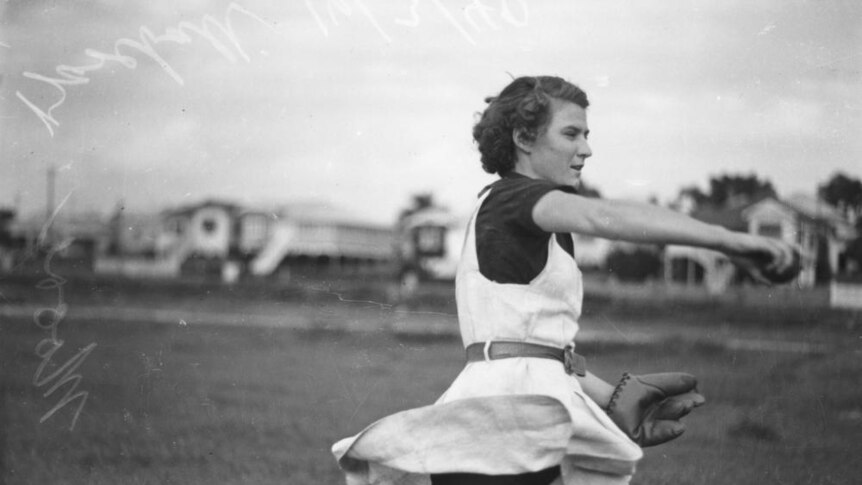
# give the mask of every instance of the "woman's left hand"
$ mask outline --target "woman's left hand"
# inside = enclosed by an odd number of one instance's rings
[[[697,390],[697,380],[693,375],[675,372],[654,374],[638,375],[625,374],[616,387],[606,409],[611,420],[633,441],[642,447],[654,446],[678,438],[685,430],[685,425],[680,421],[695,408],[705,404],[705,399]]]

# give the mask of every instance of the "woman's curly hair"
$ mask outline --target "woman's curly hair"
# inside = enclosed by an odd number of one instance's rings
[[[481,154],[482,167],[487,173],[504,175],[513,169],[516,161],[516,150],[512,133],[517,130],[523,130],[523,136],[529,141],[534,141],[551,119],[551,98],[572,102],[585,109],[589,104],[586,93],[575,85],[561,78],[552,76],[517,77],[495,97],[485,98],[488,105],[473,128],[473,137]]]

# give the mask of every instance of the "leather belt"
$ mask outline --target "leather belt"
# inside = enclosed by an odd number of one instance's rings
[[[560,348],[524,342],[494,341],[472,343],[466,349],[467,362],[475,362],[487,360],[495,360],[509,358],[523,357],[544,358],[556,360],[564,364],[565,369],[568,374],[575,374],[582,377],[586,375],[586,365],[584,357],[575,353],[573,347]]]

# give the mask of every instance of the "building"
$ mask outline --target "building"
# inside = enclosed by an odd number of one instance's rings
[[[60,212],[50,219],[42,216],[31,215],[20,218],[7,216],[3,231],[11,247],[4,251],[2,267],[8,272],[14,267],[31,263],[43,264],[45,255],[50,254],[52,267],[61,269],[66,272],[91,272],[98,253],[103,249],[104,243],[108,238],[109,229],[102,215],[96,212],[64,213]]]
[[[710,293],[716,294],[722,292],[730,285],[742,277],[726,255],[720,252],[699,248],[684,246],[669,245],[664,250],[664,274],[666,283],[688,286],[698,286],[703,287]],[[707,223],[722,226],[733,231],[742,232],[747,232],[748,224],[743,215],[745,205],[719,209],[708,207],[696,209],[690,208],[689,216]]]
[[[246,209],[239,216],[237,248],[251,275],[261,276],[297,272],[335,272],[343,274],[387,272],[394,257],[394,233],[392,228],[367,221],[349,212],[322,202],[288,204],[269,209]]]
[[[109,238],[95,264],[95,272],[102,274],[113,274],[131,277],[153,277],[166,278],[175,277],[184,272],[220,274],[233,238],[233,219],[238,209],[236,205],[219,200],[209,200],[198,203],[165,210],[160,213],[136,213],[126,211],[124,207],[118,207],[109,222]]]
[[[130,276],[175,277],[181,274],[218,277],[232,281],[241,275],[266,276],[277,274],[284,276],[298,272],[361,273],[379,271],[392,260],[392,232],[390,228],[366,222],[356,216],[322,203],[297,203],[268,208],[243,206],[228,201],[211,199],[197,203],[164,210],[158,214],[127,214],[120,209],[111,220],[111,239],[97,265],[97,272]]]
[[[241,212],[240,206],[226,201],[211,199],[198,203],[165,210],[161,214],[161,235],[159,239],[159,251],[169,253],[181,250],[187,258],[196,258],[222,260],[227,259],[231,252],[232,247],[236,244],[238,228],[238,217]]]
[[[804,195],[797,195],[785,200],[767,198],[751,204],[721,209],[702,209],[691,212],[691,216],[702,221],[723,226],[731,230],[767,236],[797,244],[802,250],[802,270],[795,283],[800,287],[808,287],[827,282],[845,270],[842,257],[849,241],[856,237],[852,225],[826,204]],[[692,286],[702,286],[712,293],[719,293],[735,282],[741,281],[744,277],[723,253],[704,249],[678,246],[668,246],[665,251],[665,278],[668,283]]]
[[[104,252],[110,255],[117,255],[151,257],[156,257],[159,239],[161,232],[161,218],[158,214],[146,213],[130,213],[120,206],[108,220],[109,232],[109,239],[104,245]]]
[[[785,201],[766,199],[746,208],[743,215],[748,223],[747,232],[768,236],[795,243],[803,250],[803,268],[798,280],[799,285],[807,287],[828,282],[836,275],[842,273],[845,269],[842,256],[848,244],[855,236],[854,227],[832,207],[811,197],[797,195]]]
[[[436,206],[430,206],[412,212],[404,216],[399,220],[396,231],[396,247],[398,266],[398,276],[402,283],[408,290],[415,287],[419,281],[454,280],[467,227],[467,218],[452,214],[448,209]]]

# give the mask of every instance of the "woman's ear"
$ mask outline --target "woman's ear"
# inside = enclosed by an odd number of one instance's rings
[[[513,141],[517,149],[524,152],[528,154],[530,153],[533,145],[533,142],[531,138],[524,128],[520,128],[513,130],[512,135]]]

